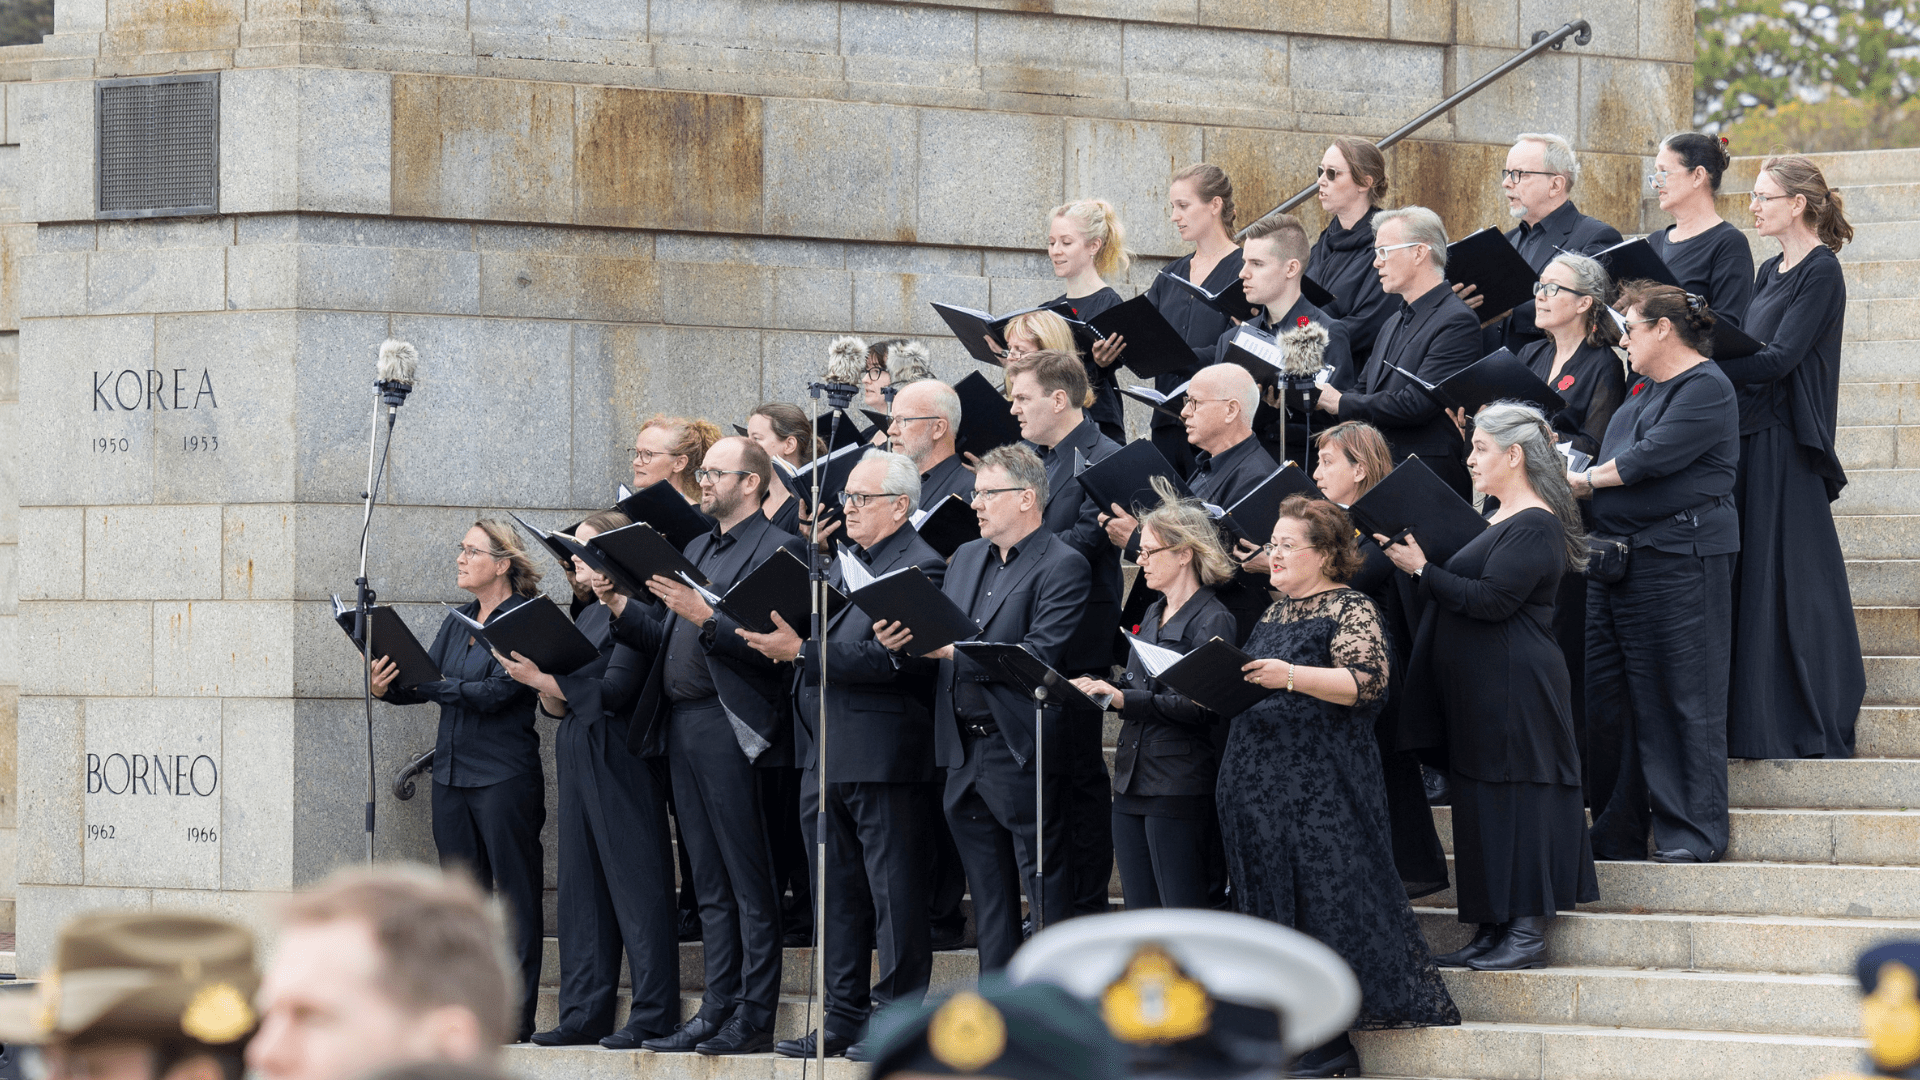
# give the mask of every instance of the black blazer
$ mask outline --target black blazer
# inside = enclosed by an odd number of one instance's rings
[[[715,610],[716,631],[700,638],[721,705],[757,738],[752,749],[743,745],[743,752],[758,767],[792,766],[790,665],[773,662],[751,648],[734,632],[739,625],[723,612]],[[650,657],[650,671],[635,707],[628,748],[644,756],[664,755],[672,702],[666,691],[666,642],[676,616],[656,602],[651,609],[632,599],[612,625],[614,639]],[[712,591],[722,592],[780,548],[786,548],[805,560],[804,542],[776,528],[761,514],[754,512],[734,527],[735,543],[710,564],[703,562],[714,544],[716,533],[702,535],[689,543],[684,554],[710,578]]]
[[[1434,289],[1392,316],[1380,330],[1371,356],[1362,369],[1357,390],[1342,395],[1338,419],[1367,421],[1381,431],[1396,462],[1408,454],[1439,457],[1464,456],[1461,435],[1438,403],[1389,363],[1436,384],[1482,357],[1478,317],[1442,280]]]
[[[830,717],[828,782],[913,782],[933,779],[932,687],[926,678],[917,679],[894,662],[894,655],[873,639],[872,619],[857,608],[847,607],[830,621],[827,628],[827,703]],[[795,688],[797,722],[794,730],[796,763],[811,771],[818,767],[814,730],[819,710],[819,642],[810,639],[804,642]],[[868,567],[875,576],[916,565],[937,584],[943,580],[947,563],[904,522],[899,529],[867,551]],[[829,568],[829,584],[845,592],[838,559]]]
[[[988,559],[1000,559],[989,540],[981,539],[963,545],[952,555],[942,589],[963,611],[970,611],[980,625],[979,641],[1020,644],[1055,670],[1062,670],[1068,643],[1079,623],[1089,590],[1088,562],[1063,540],[1042,527],[1020,543],[1041,545],[1038,549],[1023,551],[1010,579],[1003,578],[996,595],[976,609],[972,602]],[[965,750],[953,707],[953,690],[956,679],[978,679],[986,673],[960,655],[939,662],[936,675],[935,762],[950,769],[964,764]],[[1024,766],[1035,757],[1033,699],[1016,686],[980,681],[999,730],[1013,756]],[[1048,723],[1047,760],[1049,772],[1067,772],[1069,767],[1060,723]],[[1049,713],[1057,718],[1060,711],[1049,705]]]
[[[1519,225],[1505,234],[1536,274],[1563,251],[1590,255],[1621,242],[1623,237],[1615,227],[1583,213],[1569,200],[1534,226]],[[1534,324],[1535,304],[1530,298],[1514,308],[1510,316],[1487,328],[1483,337],[1483,355],[1504,346],[1517,354],[1524,347],[1545,337]],[[1499,313],[1485,312],[1488,317]]]
[[[1121,685],[1123,706],[1114,764],[1113,790],[1120,794],[1140,796],[1213,795],[1218,767],[1220,717],[1149,676],[1137,655],[1131,656]],[[1162,626],[1160,621],[1165,599],[1157,600],[1148,608],[1137,635],[1145,642],[1188,652],[1217,637],[1234,642],[1237,631],[1235,616],[1215,597],[1212,588],[1202,587]]]
[[[1088,562],[1092,578],[1083,616],[1062,660],[1061,669],[1068,672],[1107,668],[1112,664],[1116,629],[1119,623],[1123,586],[1120,551],[1111,542],[1098,520],[1105,508],[1095,506],[1073,474],[1076,449],[1089,463],[1102,461],[1120,448],[1100,432],[1091,419],[1085,419],[1050,452],[1033,447],[1042,457],[1048,476],[1049,496],[1043,519],[1045,528],[1080,554]]]

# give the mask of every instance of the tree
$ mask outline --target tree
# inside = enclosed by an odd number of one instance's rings
[[[54,0],[0,0],[0,45],[11,45],[39,43],[46,34],[53,32],[53,18]]]
[[[1877,110],[1896,110],[1920,89],[1920,7],[1908,0],[1835,0],[1826,4],[1803,0],[1696,0],[1695,125],[1704,130],[1719,131],[1756,108],[1775,110],[1794,102],[1816,103],[1839,98],[1859,100]]]

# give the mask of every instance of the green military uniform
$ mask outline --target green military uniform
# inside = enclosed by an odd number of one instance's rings
[[[983,976],[978,988],[919,1006],[895,1006],[875,1019],[871,1036],[873,1080],[900,1073],[1003,1078],[1007,1080],[1112,1080],[1125,1074],[1126,1052],[1087,1005],[1055,986],[1045,984],[1011,985],[998,973]]]

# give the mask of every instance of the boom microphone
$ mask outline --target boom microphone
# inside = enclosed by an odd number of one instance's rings
[[[391,415],[405,401],[415,384],[418,366],[418,352],[410,343],[389,339],[380,344],[376,385]]]
[[[1321,371],[1325,363],[1325,352],[1329,339],[1328,331],[1317,323],[1303,320],[1301,324],[1289,329],[1278,335],[1278,344],[1282,347],[1284,356],[1282,373],[1289,377],[1310,379]]]

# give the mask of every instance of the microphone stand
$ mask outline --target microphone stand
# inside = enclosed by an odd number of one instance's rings
[[[1032,915],[1033,927],[1036,934],[1045,929],[1045,859],[1044,836],[1045,813],[1044,804],[1044,714],[1048,691],[1045,685],[1035,685],[1031,693],[1035,704],[1035,787],[1036,809],[1035,858],[1035,878],[1032,895],[1034,909]]]
[[[370,586],[367,571],[372,516],[392,439],[398,409],[411,391],[411,382],[380,380],[375,382],[370,427],[368,481],[363,493],[363,525],[359,555],[359,573],[356,580],[355,634],[364,647],[363,694],[368,766],[364,814],[365,856],[369,868],[374,864],[377,784],[373,729],[373,695],[371,689],[371,664],[378,655],[375,649],[370,613],[378,597]],[[387,407],[386,439],[376,463],[375,448],[379,440],[379,410],[383,404]]]

